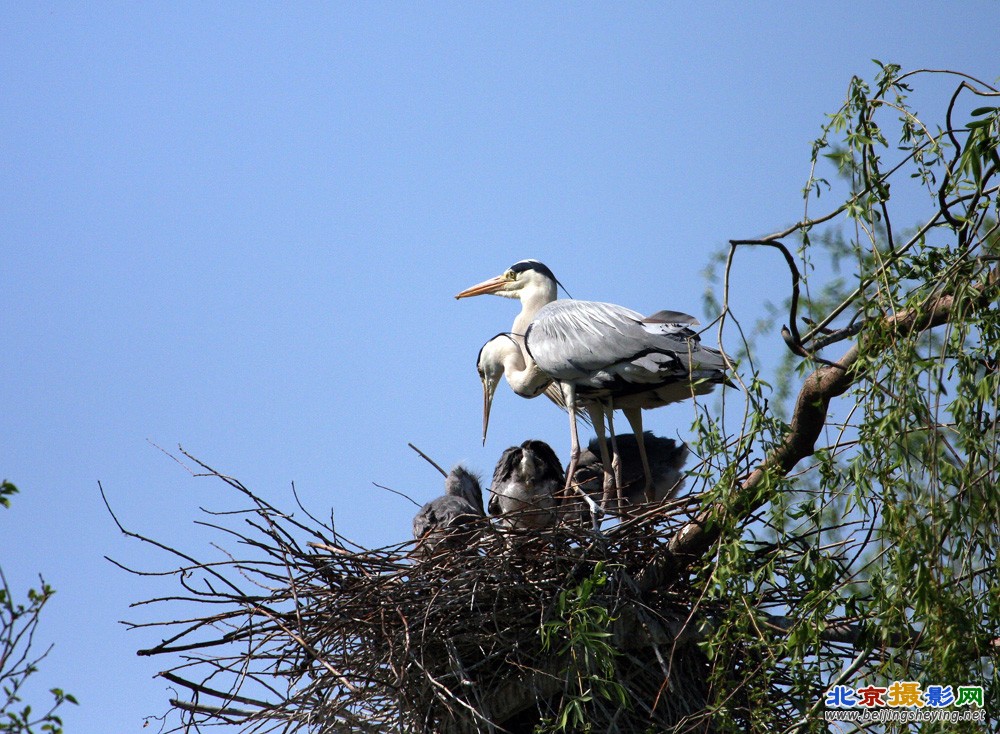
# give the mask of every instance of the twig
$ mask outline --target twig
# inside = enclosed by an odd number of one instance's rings
[[[436,463],[428,456],[418,448],[412,443],[406,444],[420,456],[424,459],[440,472],[446,479],[448,474]]]
[[[380,484],[373,482],[371,483],[380,489],[387,491],[402,497],[406,499],[418,507],[422,506],[421,504],[414,500],[406,494],[402,492]]]

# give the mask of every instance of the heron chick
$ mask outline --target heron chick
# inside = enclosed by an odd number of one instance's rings
[[[413,532],[419,555],[429,557],[445,550],[460,550],[472,544],[478,534],[477,524],[485,517],[480,483],[477,477],[461,466],[456,466],[445,479],[445,494],[430,501],[421,507],[413,521]]]
[[[689,455],[687,444],[679,444],[672,439],[660,437],[648,431],[642,436],[653,480],[653,504],[659,504],[677,496],[684,483],[683,467]],[[616,436],[622,483],[622,498],[616,510],[623,511],[647,505],[644,482],[644,470],[639,454],[639,443],[633,433]],[[596,437],[582,453],[573,477],[573,483],[584,496],[600,499],[603,489],[603,469]],[[580,499],[571,497],[563,506],[560,515],[566,522],[587,521],[589,512],[586,506]]]
[[[495,467],[488,505],[490,515],[497,516],[500,527],[515,530],[537,530],[547,528],[554,524],[559,496],[565,486],[565,477],[561,463],[549,445],[539,440],[527,440],[520,445],[506,449]]]

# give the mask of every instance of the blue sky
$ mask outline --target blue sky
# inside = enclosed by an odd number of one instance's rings
[[[40,571],[57,590],[39,637],[56,643],[38,681],[74,692],[82,706],[65,712],[68,732],[132,732],[167,708],[168,687],[152,677],[169,662],[134,655],[159,639],[151,632],[127,632],[117,620],[145,618],[128,604],[174,590],[169,582],[128,577],[103,556],[149,568],[170,567],[169,560],[119,536],[99,497],[98,480],[125,525],[207,558],[213,536],[192,525],[200,507],[231,510],[239,503],[220,483],[192,477],[152,445],[184,448],[283,507],[291,507],[290,483],[319,516],[333,509],[340,532],[371,547],[407,539],[414,506],[371,483],[385,484],[423,502],[441,492],[441,478],[405,445],[411,441],[444,466],[462,461],[488,477],[501,450],[528,437],[545,438],[565,457],[568,452],[566,417],[548,405],[499,391],[486,447],[480,446],[481,392],[473,364],[480,344],[512,322],[516,304],[491,297],[455,302],[452,295],[527,256],[544,260],[577,298],[611,301],[645,312],[671,308],[702,316],[703,267],[725,240],[770,232],[800,216],[811,140],[844,96],[851,74],[873,75],[872,57],[910,67],[949,67],[993,81],[1000,72],[1000,5],[984,2],[941,3],[483,4],[9,3],[0,14],[0,411],[0,473],[23,491],[0,517],[0,561],[14,589],[26,588]],[[781,292],[788,275],[763,255],[742,271],[744,314]],[[674,406],[647,416],[650,429],[681,437],[692,416],[689,407]]]

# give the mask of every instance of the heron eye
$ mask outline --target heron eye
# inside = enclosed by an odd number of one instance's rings
[[[504,277],[508,280],[514,280],[517,278],[517,274],[512,270],[507,270],[504,275]]]

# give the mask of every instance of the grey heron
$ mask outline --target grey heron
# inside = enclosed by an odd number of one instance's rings
[[[684,443],[679,444],[672,439],[657,436],[648,431],[644,434],[642,443],[646,450],[653,480],[653,503],[659,503],[675,497],[682,487],[684,479],[682,469],[690,451]],[[622,509],[643,505],[646,501],[644,494],[644,472],[639,453],[639,443],[634,434],[625,434],[615,437],[621,466]],[[596,437],[582,453],[572,480],[573,484],[588,497],[600,497],[603,487],[603,468]],[[586,517],[582,502],[570,500],[561,514],[566,521]]]
[[[522,529],[537,530],[554,525],[559,497],[565,486],[565,477],[561,463],[551,447],[539,440],[526,440],[521,445],[505,449],[496,466],[490,490],[488,508],[491,515],[498,516],[500,525],[509,529]]]
[[[641,411],[711,392],[717,384],[728,383],[725,357],[721,352],[701,345],[699,336],[690,327],[699,324],[694,317],[676,311],[660,311],[648,316],[618,305],[591,301],[557,300],[558,281],[548,267],[536,260],[522,260],[509,267],[504,273],[460,292],[456,298],[490,294],[521,300],[521,309],[512,326],[513,342],[523,346],[522,358],[528,370],[536,367],[559,384],[570,416],[571,455],[567,489],[579,461],[580,450],[576,418],[579,406],[588,409],[595,428],[605,470],[605,503],[609,498],[613,470],[604,439],[603,426],[606,418],[614,440],[612,418],[614,409],[622,410],[637,437],[643,436]],[[644,474],[644,495],[652,500],[653,478],[642,439],[637,443]]]
[[[554,401],[561,404],[560,393],[550,377],[541,371],[533,361],[526,360],[519,342],[512,334],[504,332],[497,335],[483,345],[477,358],[477,368],[483,387],[483,433],[482,438],[485,445],[492,402],[501,377],[505,377],[512,390],[518,395],[529,399],[545,393]]]
[[[456,466],[447,476],[445,482],[445,494],[430,501],[421,507],[413,521],[413,534],[418,543],[418,549],[423,556],[433,556],[439,548],[458,549],[468,545],[475,536],[474,524],[485,517],[480,481],[462,466]]]

